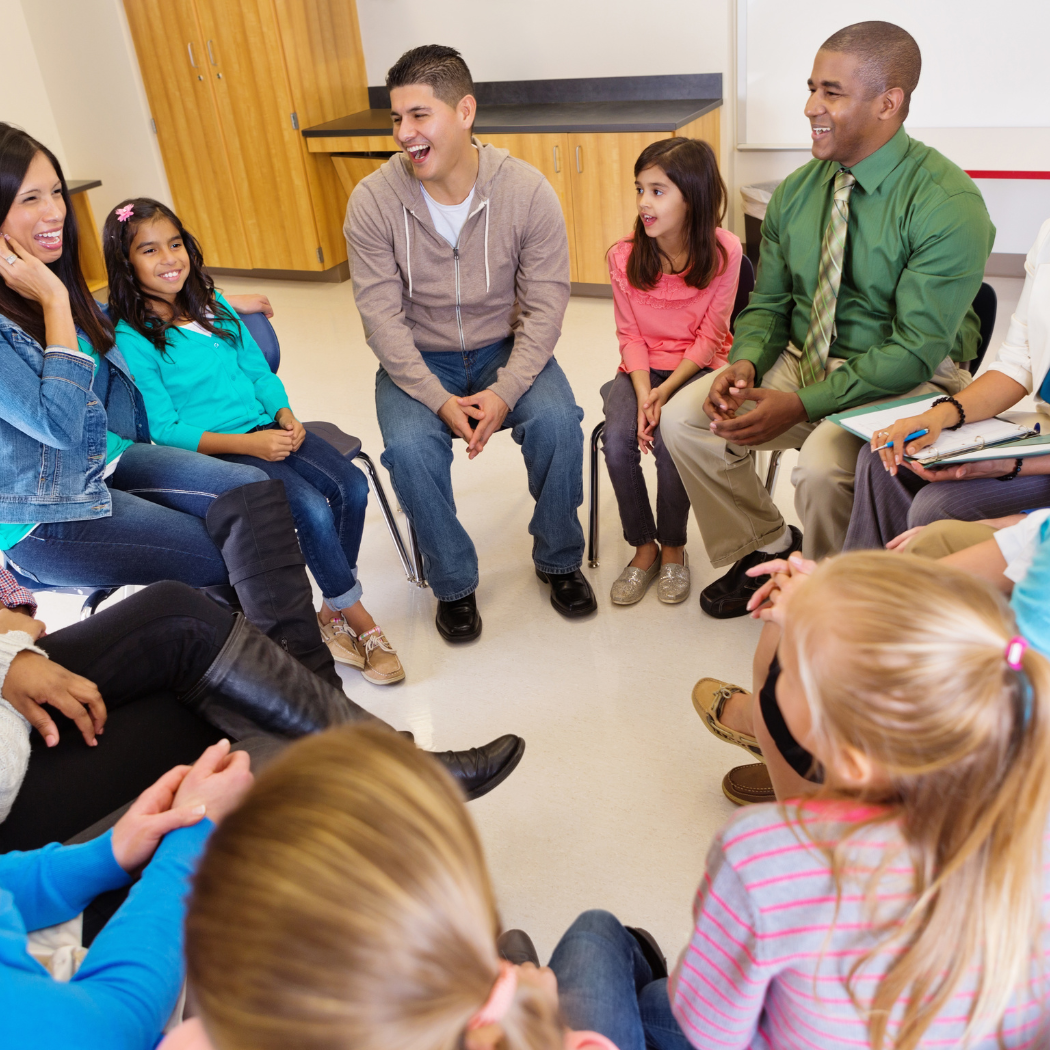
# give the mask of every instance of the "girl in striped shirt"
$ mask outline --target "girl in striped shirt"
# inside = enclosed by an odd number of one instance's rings
[[[673,1011],[690,1043],[699,1049],[872,1047],[879,1050],[966,1046],[975,1049],[1045,1047],[1050,1039],[1050,934],[1050,874],[1045,855],[1050,795],[1050,663],[1019,638],[1006,602],[985,582],[937,563],[885,551],[843,555],[792,581],[790,599],[781,602],[783,620],[777,700],[792,735],[818,759],[824,781],[812,798],[748,807],[715,840],[694,908],[695,931],[668,985]]]

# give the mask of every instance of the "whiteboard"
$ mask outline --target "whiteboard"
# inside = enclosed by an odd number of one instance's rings
[[[805,0],[737,0],[737,85],[738,145],[746,149],[810,149],[809,125],[803,114],[813,59],[821,43],[839,29],[858,21],[881,20],[896,23],[913,35],[922,51],[923,68],[907,122],[913,128],[1050,128],[1050,1],[1042,0]]]

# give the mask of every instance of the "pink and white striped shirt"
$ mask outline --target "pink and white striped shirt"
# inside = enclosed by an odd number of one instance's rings
[[[719,834],[709,851],[706,873],[694,903],[694,932],[669,982],[672,1009],[690,1043],[699,1050],[839,1050],[868,1047],[867,1021],[853,1004],[846,983],[851,966],[881,939],[863,895],[869,874],[890,850],[893,854],[878,889],[877,920],[891,921],[914,900],[911,861],[896,823],[867,827],[851,839],[850,871],[836,909],[836,890],[824,853],[798,828],[796,806],[789,802],[786,813],[774,803],[747,807]],[[1042,970],[1034,959],[1029,984],[1015,995],[1000,1027],[1007,1050],[1050,1046],[1050,907],[1050,864],[1045,878]],[[922,1048],[959,1047],[975,985],[965,982],[923,1036]],[[828,844],[842,840],[847,822],[865,818],[857,807],[807,804],[806,824],[812,839]],[[852,984],[862,1003],[869,1002],[893,955],[886,950],[875,956]],[[973,1050],[997,1050],[996,1032],[971,1045]],[[898,1005],[888,1033],[893,1036],[904,1004]]]

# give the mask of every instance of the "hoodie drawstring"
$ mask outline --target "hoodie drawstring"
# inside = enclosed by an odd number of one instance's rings
[[[486,280],[486,294],[488,294],[490,287],[490,279],[488,249],[489,221],[489,200],[486,199],[483,205],[485,209],[485,236],[484,249]]]
[[[411,300],[413,290],[411,268],[411,247],[409,225],[408,212],[407,207],[403,205],[404,218],[406,238],[406,254],[409,286],[408,293]],[[487,240],[486,242],[486,252],[487,250]]]

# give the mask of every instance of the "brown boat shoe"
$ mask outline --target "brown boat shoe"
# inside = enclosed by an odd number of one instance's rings
[[[377,626],[355,638],[360,651],[363,651],[365,664],[362,674],[367,681],[377,685],[390,684],[405,679],[405,672],[395,651],[386,638],[380,627]]]
[[[732,729],[722,723],[720,719],[726,702],[736,693],[748,693],[744,688],[723,681],[710,678],[704,678],[697,682],[692,691],[693,706],[710,732],[721,740],[741,747],[754,757],[762,759],[761,749],[755,737]]]
[[[357,638],[341,615],[337,615],[331,621],[325,622],[318,612],[318,621],[323,640],[330,650],[335,661],[361,670],[365,669],[366,661],[363,649],[358,647]]]
[[[775,794],[767,768],[762,762],[735,767],[726,774],[722,781],[722,790],[726,797],[735,804],[741,806],[775,801]]]

